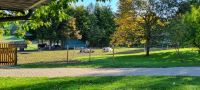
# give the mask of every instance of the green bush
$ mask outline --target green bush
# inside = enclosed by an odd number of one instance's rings
[[[31,45],[32,43],[32,41],[28,40],[26,40],[26,44]]]
[[[2,40],[4,34],[4,30],[0,29],[0,40]]]

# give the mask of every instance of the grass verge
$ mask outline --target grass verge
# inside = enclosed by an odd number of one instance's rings
[[[1,82],[0,90],[199,90],[200,88],[200,77],[161,77],[163,76],[157,77],[139,76],[136,76],[132,77],[79,77],[77,78],[73,77],[53,78],[0,78],[0,84]]]

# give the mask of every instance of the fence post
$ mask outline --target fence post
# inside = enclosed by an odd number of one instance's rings
[[[76,58],[75,57],[75,54],[76,46],[74,46],[73,55],[72,59]]]
[[[113,62],[115,59],[115,50],[114,45],[112,45],[113,53]]]
[[[16,67],[18,59],[17,52],[17,48],[15,48],[15,62],[14,64]]]
[[[69,48],[67,44],[67,62],[69,62]]]
[[[89,48],[89,63],[91,60],[91,48]]]

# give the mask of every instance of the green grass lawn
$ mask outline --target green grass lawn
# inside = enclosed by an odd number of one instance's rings
[[[38,50],[38,48],[37,44],[28,44],[27,48],[24,49],[29,51],[33,50],[31,51]]]
[[[146,58],[142,48],[119,48],[115,50],[116,52],[115,58],[113,61],[112,54],[110,53],[104,53],[99,49],[95,49],[95,53],[92,54],[91,62],[87,61],[89,60],[89,54],[80,54],[78,50],[70,50],[69,53],[70,62],[67,62],[66,57],[67,59],[67,54],[66,50],[55,51],[29,52],[20,53],[18,56],[19,62],[18,60],[19,67],[26,68],[46,68],[67,67],[78,67],[83,68],[81,67],[108,68],[112,68],[110,67],[117,68],[121,68],[142,67],[183,67],[196,66],[200,66],[200,55],[193,49],[189,48],[181,49],[181,57],[177,56],[177,55],[174,49],[166,50],[155,49],[151,52],[151,56],[147,57]]]
[[[163,76],[157,77],[139,76],[136,76],[132,77],[79,77],[77,78],[73,77],[53,78],[0,78],[0,90],[199,90],[200,88],[200,77],[161,77]]]

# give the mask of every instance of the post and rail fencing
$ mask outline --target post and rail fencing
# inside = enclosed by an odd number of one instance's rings
[[[116,52],[114,44],[112,47],[109,47],[113,50],[104,52],[102,48],[96,48],[92,47],[84,48],[85,49],[85,53],[83,50],[81,53],[81,49],[78,47],[73,46],[75,47],[73,48],[69,48],[69,46],[67,46],[65,54],[66,56],[65,60],[67,61],[65,62],[71,62],[71,61],[73,62],[74,60],[78,60],[79,57],[88,58],[88,60],[87,58],[88,62],[94,61],[91,59],[94,59],[94,57],[103,56],[101,57],[106,57],[113,61],[115,61],[115,56]]]
[[[0,43],[0,66],[11,65],[17,65],[17,49],[14,45],[6,43]]]

